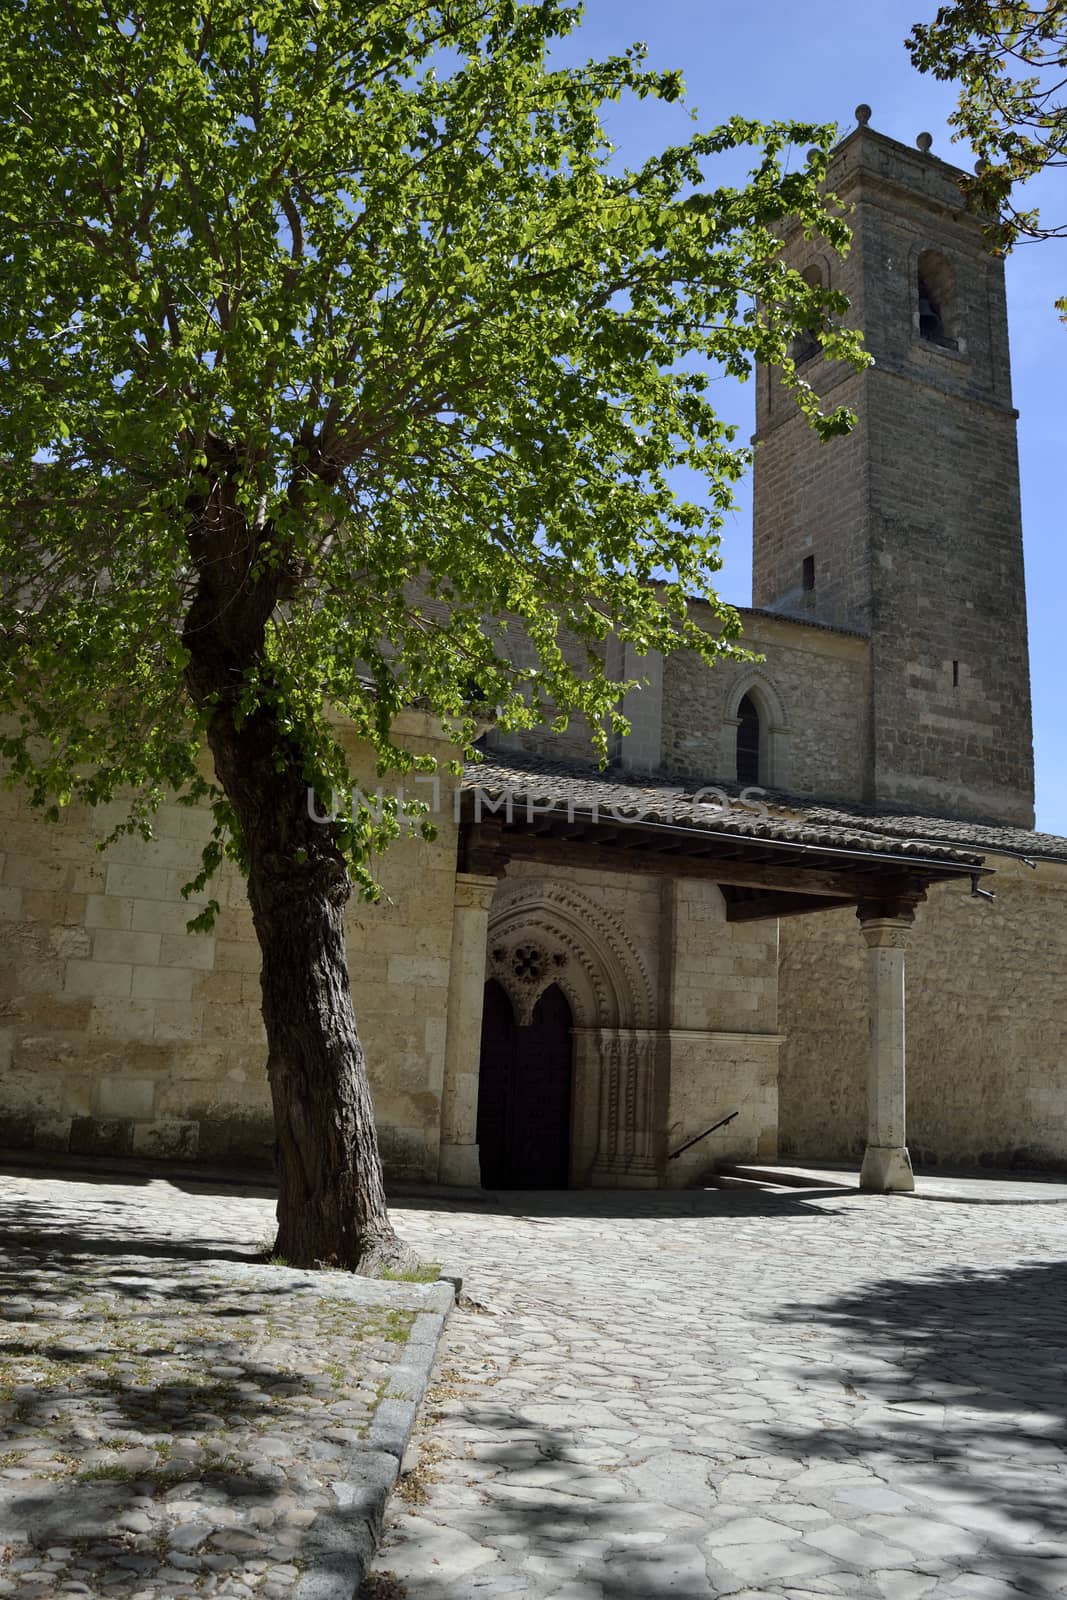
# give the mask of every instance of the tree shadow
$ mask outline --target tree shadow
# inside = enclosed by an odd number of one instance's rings
[[[211,1261],[252,1262],[263,1257],[263,1243],[235,1244],[231,1237],[213,1237],[210,1225],[195,1240],[167,1227],[157,1208],[138,1208],[127,1201],[92,1196],[88,1213],[78,1204],[59,1205],[53,1200],[0,1193],[0,1239],[24,1248],[41,1247],[65,1256],[142,1257],[174,1262]]]
[[[832,1366],[806,1366],[802,1375],[807,1384],[839,1384],[853,1399],[854,1417],[845,1424],[766,1432],[765,1441],[775,1450],[814,1459],[866,1462],[912,1502],[909,1516],[936,1516],[938,1507],[983,1538],[983,1549],[964,1563],[970,1573],[1030,1596],[1062,1593],[1067,1581],[1067,1264],[1066,1260],[1000,1269],[961,1269],[880,1281],[857,1292],[778,1312],[780,1322],[808,1326],[817,1321],[835,1330],[840,1354]],[[880,1537],[892,1541],[892,1516],[870,1518]]]
[[[506,1575],[494,1559],[474,1565],[467,1539],[509,1555],[517,1542],[537,1563],[536,1572],[551,1593],[595,1593],[603,1600],[656,1600],[660,1595],[691,1600],[711,1600],[720,1592],[703,1556],[679,1571],[678,1544],[698,1550],[707,1532],[707,1508],[671,1509],[671,1531],[662,1548],[658,1540],[663,1507],[624,1487],[612,1469],[589,1464],[583,1443],[566,1429],[535,1423],[518,1410],[478,1400],[464,1406],[463,1417],[474,1438],[496,1432],[499,1442],[482,1442],[479,1465],[495,1469],[494,1479],[474,1479],[478,1508],[452,1510],[446,1501],[433,1519],[421,1518],[417,1529],[404,1530],[405,1505],[399,1496],[390,1503],[390,1520],[400,1533],[400,1541],[387,1533],[372,1571],[359,1592],[359,1600],[478,1600],[483,1593],[508,1593],[514,1569]],[[407,1541],[420,1552],[418,1576],[408,1576],[404,1548]],[[438,1535],[449,1542],[435,1554]],[[516,1579],[515,1593],[525,1593],[525,1583]],[[501,1482],[509,1474],[522,1481]]]
[[[383,1546],[365,1600],[477,1600],[482,1593],[520,1593],[520,1563],[532,1556],[548,1592],[630,1600],[670,1594],[698,1600],[743,1588],[747,1594],[830,1592],[860,1596],[948,1594],[955,1600],[1006,1600],[1009,1595],[1045,1597],[1067,1594],[1067,1260],[1006,1270],[910,1271],[835,1297],[814,1283],[803,1301],[752,1315],[749,1364],[758,1370],[764,1345],[771,1391],[760,1415],[722,1435],[680,1428],[676,1440],[622,1466],[599,1469],[589,1451],[601,1424],[589,1420],[578,1430],[537,1425],[520,1397],[497,1404],[491,1390],[457,1396],[444,1411],[446,1448],[463,1456],[462,1428],[477,1445],[474,1467],[454,1459],[423,1512],[408,1523],[402,1499],[391,1508],[400,1521]],[[782,1514],[781,1567],[803,1560],[811,1580],[783,1575],[739,1582],[730,1570],[730,1549],[705,1542],[716,1511],[761,1519],[757,1542],[768,1530],[761,1501],[734,1490],[729,1505],[701,1500],[703,1473],[716,1485],[728,1474],[756,1472],[773,1465],[766,1517]],[[637,1541],[652,1534],[657,1503],[670,1507],[669,1548],[690,1547],[695,1561],[689,1570]],[[694,1377],[694,1409],[700,1410],[705,1385],[724,1388],[713,1355],[705,1376]],[[740,1195],[742,1213],[768,1215],[778,1199]],[[892,1569],[884,1589],[871,1572],[880,1551]],[[553,1398],[563,1406],[581,1380],[576,1374]],[[791,1534],[790,1505],[809,1513]]]
[[[42,1154],[38,1152],[4,1150],[0,1159],[0,1177],[74,1183],[121,1189],[143,1189],[162,1180],[183,1193],[196,1195],[249,1197],[277,1200],[277,1186],[270,1168],[257,1164],[237,1164],[225,1170],[206,1162],[200,1165],[161,1158],[136,1160],[119,1156]]]
[[[96,1201],[82,1231],[70,1227],[76,1208],[21,1197],[0,1207],[15,1226],[0,1226],[0,1554],[6,1554],[5,1578],[44,1568],[45,1590],[30,1583],[26,1594],[56,1593],[68,1579],[117,1596],[154,1583],[168,1596],[200,1594],[203,1579],[259,1581],[263,1562],[354,1558],[366,1520],[366,1505],[340,1493],[365,1458],[370,1479],[391,1478],[395,1465],[368,1446],[369,1420],[404,1344],[395,1330],[372,1333],[373,1347],[359,1345],[368,1308],[330,1293],[329,1279],[314,1285],[264,1267],[249,1269],[250,1254],[168,1238],[141,1216],[121,1242],[105,1232],[131,1223],[127,1208]],[[57,1570],[48,1570],[48,1551],[69,1551]]]
[[[707,1217],[721,1219],[737,1218],[800,1219],[836,1214],[837,1209],[826,1204],[828,1200],[857,1197],[855,1189],[824,1186],[790,1193],[725,1189],[675,1190],[631,1190],[591,1189],[556,1191],[485,1191],[447,1196],[439,1192],[422,1195],[411,1185],[390,1202],[393,1212],[407,1210],[550,1219],[555,1217],[639,1219]]]

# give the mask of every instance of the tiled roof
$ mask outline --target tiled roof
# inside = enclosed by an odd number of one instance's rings
[[[510,751],[491,751],[480,763],[467,765],[462,786],[470,792],[480,789],[493,801],[509,794],[514,803],[587,815],[595,809],[603,822],[622,821],[697,830],[715,834],[837,851],[870,853],[956,867],[979,866],[982,860],[978,838],[940,836],[895,825],[905,820],[836,810],[768,792],[761,803],[740,803],[737,786],[604,771]],[[732,803],[724,805],[719,796],[725,794]],[[1059,842],[1067,857],[1067,840]],[[881,828],[883,819],[895,826]],[[965,829],[966,825],[944,824]]]
[[[811,629],[868,640],[870,634],[860,629],[829,623],[803,613],[790,613],[774,608],[741,605],[723,598],[723,603],[731,606],[741,617],[750,616]],[[691,604],[709,605],[707,597],[692,593],[687,598]]]
[[[743,616],[748,615],[783,623],[867,640],[870,635],[862,630],[829,623],[801,613],[787,613],[775,608],[738,606],[734,608]]]
[[[881,812],[858,806],[844,806],[839,803],[821,803],[808,800],[797,802],[814,821],[833,826],[845,824],[861,827],[887,837],[899,837],[945,844],[959,848],[1001,853],[1021,858],[1067,861],[1067,838],[1004,824],[971,822],[937,817],[906,811]]]

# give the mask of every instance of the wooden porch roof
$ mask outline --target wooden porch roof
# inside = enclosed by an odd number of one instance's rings
[[[712,786],[685,785],[510,756],[493,757],[468,769],[460,794],[461,869],[469,872],[500,873],[508,859],[533,860],[546,865],[706,878],[721,886],[729,921],[740,922],[856,906],[865,916],[896,915],[923,899],[931,884],[958,879],[975,890],[989,870],[978,853],[925,841],[815,822],[802,812],[751,799],[743,803]]]

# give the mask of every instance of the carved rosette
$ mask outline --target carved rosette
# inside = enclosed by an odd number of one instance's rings
[[[495,944],[489,952],[488,975],[498,981],[509,995],[519,1026],[531,1025],[537,1003],[548,988],[560,978],[567,966],[568,958],[565,952],[542,939],[520,938],[512,942]]]

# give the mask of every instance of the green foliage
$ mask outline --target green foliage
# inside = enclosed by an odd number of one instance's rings
[[[195,689],[190,664],[206,626],[230,641],[225,713],[238,724],[268,710],[278,730],[277,769],[328,794],[351,785],[335,719],[339,712],[399,771],[426,764],[393,742],[397,712],[418,701],[469,748],[479,705],[494,706],[504,727],[581,714],[600,731],[622,690],[605,675],[602,644],[611,629],[643,651],[689,645],[707,658],[737,648],[738,616],[723,606],[721,642],[687,622],[683,594],[711,594],[720,527],[748,458],[708,399],[717,372],[745,378],[756,360],[779,364],[800,409],[823,438],[848,428],[848,414],[824,411],[787,356],[800,327],[820,328],[830,355],[862,362],[857,337],[831,327],[845,303],[783,265],[774,228],[788,214],[841,251],[849,240],[840,207],[819,194],[834,128],[733,119],[630,170],[613,167],[600,108],[624,95],[677,100],[680,76],[646,70],[640,49],[578,68],[552,69],[546,52],[580,20],[562,1],[462,0],[417,6],[410,0],[159,0],[137,10],[91,0],[21,0],[0,16],[0,349],[0,706],[11,716],[0,748],[35,803],[48,810],[132,792],[130,826],[145,831],[163,794],[214,801],[218,828],[199,889],[223,850],[243,852],[228,798],[206,777],[201,745],[221,698]],[[403,822],[388,810],[378,824],[363,814],[340,839],[365,890],[374,892],[367,859]],[[711,185],[714,158],[750,146],[753,171],[740,187]],[[681,500],[670,485],[677,467],[695,468],[708,486],[703,504]],[[260,608],[262,625],[243,654],[229,620]],[[223,598],[205,623],[190,611],[208,585]],[[565,632],[581,641],[580,660],[564,653]]]
[[[1013,189],[1049,168],[1067,165],[1067,0],[1044,0],[1044,4],[996,3],[992,0],[963,0],[940,7],[932,23],[916,26],[907,41],[916,67],[943,80],[955,80],[961,85],[957,108],[951,119],[956,138],[968,140],[979,157],[979,170],[962,185],[971,204],[987,214],[990,242],[1003,253],[1022,236],[1038,238],[1067,235],[1067,222],[1045,224],[1036,208],[1021,210],[1013,200]],[[1056,303],[1067,317],[1066,298]]]

